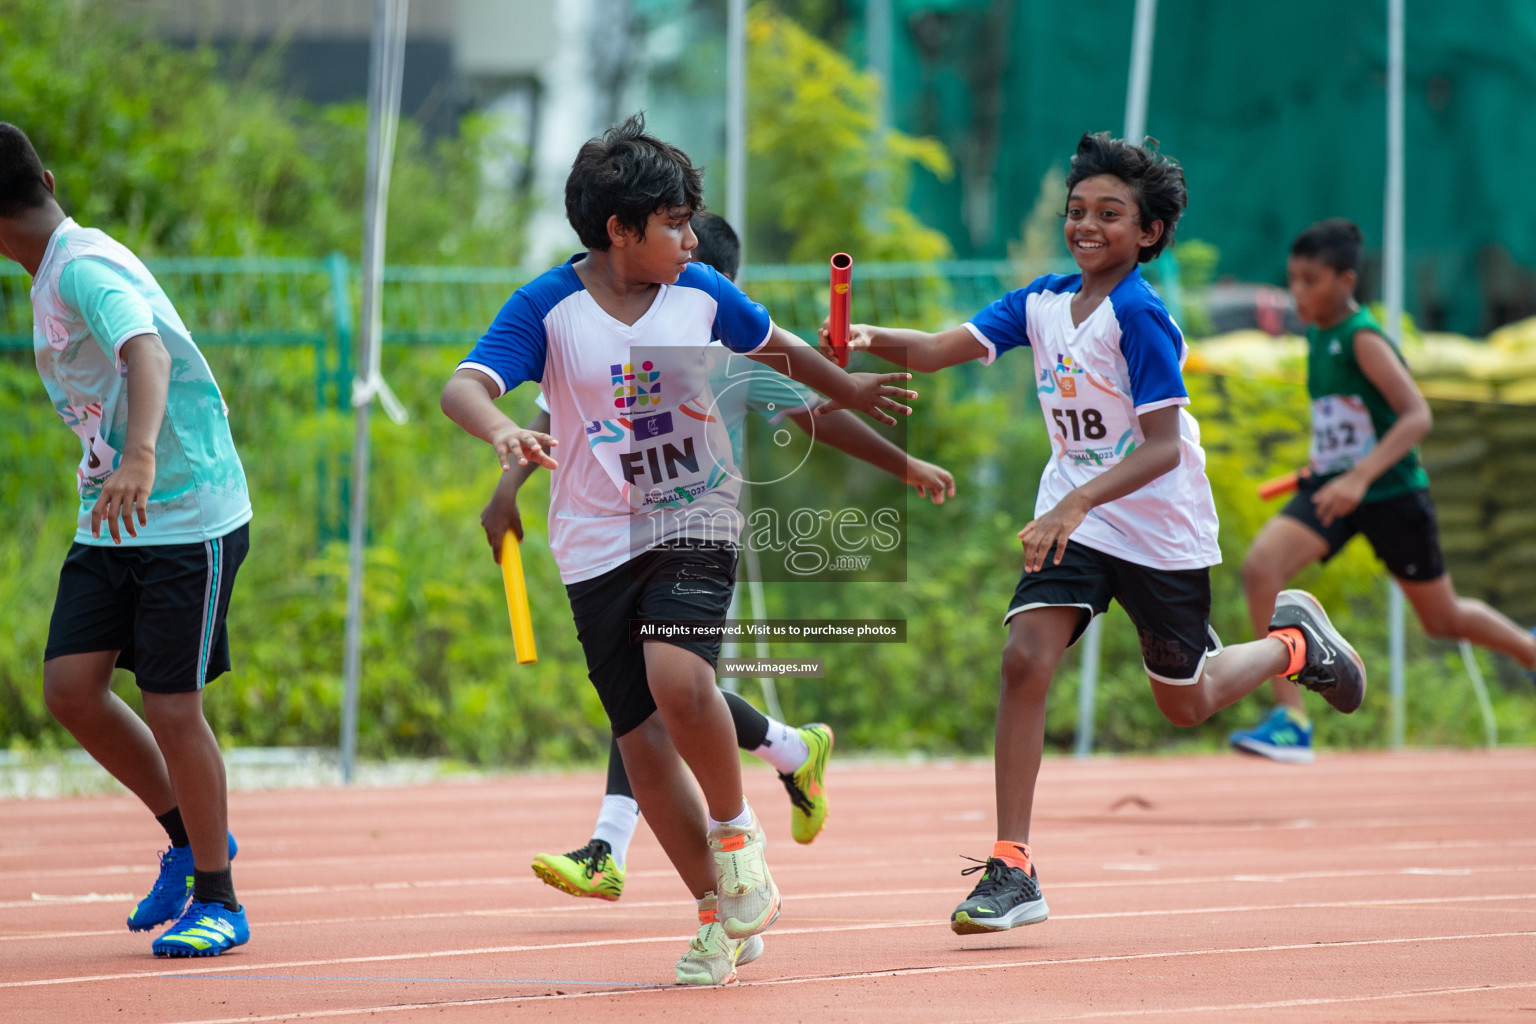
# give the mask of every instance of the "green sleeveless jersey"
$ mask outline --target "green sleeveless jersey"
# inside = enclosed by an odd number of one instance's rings
[[[1354,467],[1399,418],[1379,390],[1369,381],[1354,357],[1354,336],[1364,328],[1383,335],[1401,362],[1401,352],[1366,308],[1361,308],[1341,323],[1326,329],[1309,327],[1308,391],[1312,402],[1312,440],[1310,461],[1313,474],[1323,482]],[[1370,484],[1361,503],[1396,497],[1428,486],[1428,479],[1415,448]]]

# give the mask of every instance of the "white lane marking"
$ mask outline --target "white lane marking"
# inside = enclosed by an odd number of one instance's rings
[[[1090,963],[1104,963],[1230,954],[1309,950],[1475,939],[1527,938],[1536,936],[1533,932],[1511,932],[1451,937],[1427,937],[1335,942],[1072,958],[1060,960],[1034,960],[903,969],[737,983],[742,986],[757,987],[834,983],[900,976],[931,975]],[[187,1021],[178,1024],[261,1024],[272,1021],[332,1018],[406,1010],[434,1009],[455,1006],[506,1005],[556,1000],[590,999],[594,997],[621,998],[666,991],[695,991],[691,987],[659,986],[652,988],[592,991],[386,1005]],[[1518,990],[1536,987],[1536,981],[1427,990],[1413,990],[1367,997],[1356,996],[1248,1004],[1234,1008],[1259,1008],[1358,1002],[1396,998],[1406,999],[1501,990]],[[1021,1020],[1080,1019],[1120,1016],[1147,1016],[1155,1013],[1218,1012],[1227,1008],[1215,1006],[1180,1009],[1117,1011]]]

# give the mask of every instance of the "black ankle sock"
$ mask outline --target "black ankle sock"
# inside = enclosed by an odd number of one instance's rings
[[[190,841],[178,807],[173,808],[164,814],[156,816],[156,820],[162,825],[169,837],[173,847],[186,847],[190,845]]]
[[[197,902],[216,903],[222,904],[229,911],[238,911],[240,907],[233,886],[231,868],[227,867],[218,871],[203,871],[194,868],[193,900]]]

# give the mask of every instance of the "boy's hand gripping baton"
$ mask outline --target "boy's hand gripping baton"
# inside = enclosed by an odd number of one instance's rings
[[[535,663],[537,659],[528,598],[520,552],[520,545],[512,531],[508,529],[503,536],[500,562],[506,595],[517,662],[521,664]]]
[[[850,317],[852,257],[845,253],[836,253],[830,259],[830,297],[829,336],[839,367],[847,367],[849,359],[847,347]]]

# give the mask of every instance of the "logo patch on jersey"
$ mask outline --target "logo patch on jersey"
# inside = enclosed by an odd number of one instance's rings
[[[1071,376],[1064,376],[1059,380],[1061,396],[1070,398],[1077,396],[1076,382]]]
[[[649,416],[635,417],[631,424],[633,436],[638,440],[643,440],[659,437],[670,433],[674,430],[671,412],[662,412]]]
[[[45,335],[51,348],[61,351],[67,346],[69,338],[68,332],[60,321],[51,316],[45,316],[43,326]]]
[[[653,363],[649,360],[642,362],[638,371],[631,363],[610,365],[611,382],[614,388],[614,407],[619,410],[642,409],[661,405],[661,392],[660,371],[655,369]]]
[[[1342,354],[1342,344],[1340,339],[1335,338],[1330,341],[1328,350],[1330,355],[1338,355]]]

